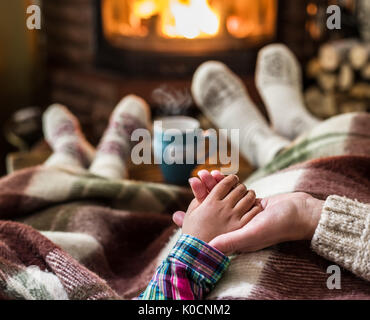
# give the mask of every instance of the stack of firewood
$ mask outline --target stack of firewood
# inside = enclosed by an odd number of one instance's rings
[[[315,115],[322,118],[327,118],[337,114],[360,111],[370,111],[370,43],[361,41],[356,39],[343,39],[330,42],[325,44],[320,48],[318,57],[309,61],[306,70],[306,74],[313,84],[309,86],[305,93],[306,104],[310,111]]]

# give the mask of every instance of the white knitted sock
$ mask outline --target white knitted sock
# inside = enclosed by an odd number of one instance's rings
[[[130,155],[132,147],[131,139],[131,135],[134,130],[141,128],[149,128],[151,119],[150,108],[144,100],[134,95],[130,95],[121,100],[113,112],[108,126],[99,145],[96,156],[89,170],[92,173],[110,179],[124,179],[128,177],[126,162]]]
[[[260,167],[265,165],[272,160],[277,153],[282,149],[287,146],[290,142],[274,133],[270,128],[267,122],[251,100],[243,83],[235,74],[222,63],[213,61],[209,61],[199,67],[194,76],[192,86],[192,92],[196,103],[204,113],[214,124],[223,129],[240,129],[240,146],[234,146],[240,148],[240,152],[255,166]]]
[[[85,167],[89,166],[95,154],[95,150],[86,139],[81,130],[79,122],[75,116],[64,106],[59,104],[53,104],[43,113],[43,125],[44,137],[54,152],[45,163],[46,166],[62,166]]]
[[[256,80],[256,85],[263,99],[273,126],[276,132],[291,140],[316,126],[320,121],[311,115],[307,110],[305,106],[302,91],[302,74],[300,65],[293,53],[284,45],[279,44],[273,44],[267,46],[260,51],[257,59]]]

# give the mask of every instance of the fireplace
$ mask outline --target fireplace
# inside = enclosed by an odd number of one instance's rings
[[[161,74],[185,76],[191,74],[200,63],[207,60],[214,59],[223,61],[231,67],[239,68],[239,73],[250,73],[256,53],[261,46],[273,40],[276,34],[277,6],[277,0],[132,0],[98,0],[96,4],[98,35],[98,62],[100,66],[110,67],[137,74]]]
[[[307,32],[307,9],[311,2],[319,3],[326,0],[211,0],[204,2],[179,0],[174,3],[182,6],[190,17],[194,9],[199,5],[211,21],[210,26],[215,29],[202,28],[202,21],[196,19],[195,29],[188,33],[184,32],[179,21],[177,30],[173,14],[168,17],[166,11],[170,10],[171,0],[150,1],[114,0],[42,0],[44,20],[42,29],[45,35],[45,52],[48,59],[48,77],[50,89],[50,103],[57,102],[67,105],[78,117],[91,142],[97,143],[106,125],[110,113],[120,99],[127,94],[135,94],[144,98],[150,105],[154,115],[161,115],[163,104],[153,97],[153,93],[164,85],[183,92],[189,91],[193,71],[204,61],[212,59],[221,60],[242,77],[247,86],[253,100],[263,109],[261,100],[255,88],[253,74],[258,50],[267,42],[277,41],[286,43],[303,62],[315,53],[316,46]],[[162,27],[166,20],[171,28]],[[192,106],[193,112],[198,112],[196,107]]]

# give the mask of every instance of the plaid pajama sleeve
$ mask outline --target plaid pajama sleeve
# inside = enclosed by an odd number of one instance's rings
[[[147,300],[201,300],[211,291],[222,275],[227,268],[230,262],[229,258],[224,255],[204,242],[188,235],[182,235],[179,239],[167,258],[162,263],[156,271],[146,290],[140,295],[138,299]]]

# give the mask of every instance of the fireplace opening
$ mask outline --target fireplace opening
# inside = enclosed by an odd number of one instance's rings
[[[201,62],[211,59],[221,60],[233,67],[238,68],[239,73],[249,72],[252,68],[251,64],[259,48],[274,39],[276,32],[277,8],[277,0],[128,0],[97,0],[99,47],[98,61],[103,65],[130,71],[148,74],[153,73],[160,74],[183,75],[190,74]]]

